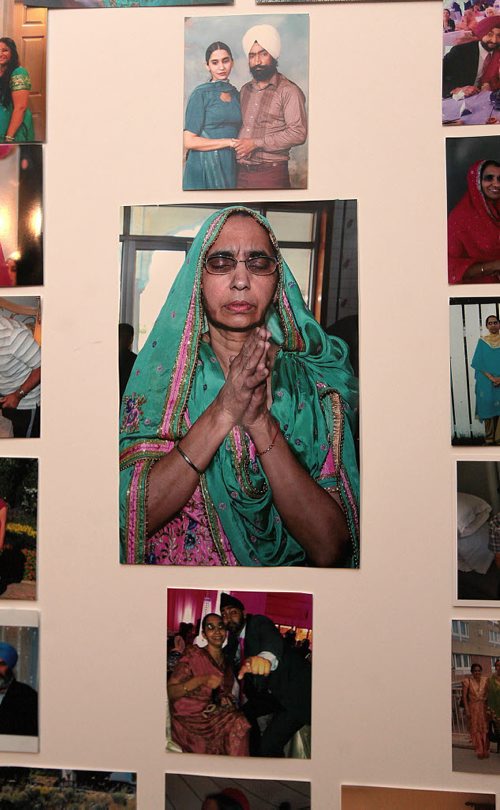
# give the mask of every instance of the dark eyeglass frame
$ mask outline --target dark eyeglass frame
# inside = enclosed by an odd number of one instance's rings
[[[225,627],[223,623],[218,624],[216,625],[210,622],[206,624],[205,630],[211,630],[209,631],[220,630],[225,631]]]
[[[204,265],[208,273],[212,275],[226,275],[234,271],[238,263],[244,263],[248,272],[249,272],[256,276],[267,276],[275,273],[279,264],[279,260],[275,257],[268,256],[267,254],[261,254],[252,256],[242,260],[238,260],[231,256],[227,256],[222,254],[214,254],[205,258]],[[272,269],[264,272],[253,270],[250,263],[261,259],[266,259],[273,263]],[[228,270],[219,271],[211,269],[209,263],[213,259],[224,259],[230,266]]]

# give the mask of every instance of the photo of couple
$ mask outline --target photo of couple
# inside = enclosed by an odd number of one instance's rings
[[[244,757],[248,756],[309,759],[311,744],[311,691],[312,595],[301,593],[214,591],[169,589],[167,608],[167,688],[169,707],[167,726],[167,751]]]
[[[308,15],[259,16],[253,15],[236,17],[186,18],[186,39],[184,144],[185,158],[183,181],[183,190],[208,189],[282,189],[307,187],[307,151],[304,145],[307,139]]]

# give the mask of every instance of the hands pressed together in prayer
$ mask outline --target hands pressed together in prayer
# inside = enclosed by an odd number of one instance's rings
[[[268,413],[268,390],[267,381],[270,373],[271,355],[270,331],[263,327],[257,327],[251,332],[238,355],[229,359],[229,369],[225,383],[216,400],[221,408],[229,418],[232,427],[237,424],[250,431],[252,426],[262,417]]]

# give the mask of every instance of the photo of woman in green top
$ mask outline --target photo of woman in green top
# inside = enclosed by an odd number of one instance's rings
[[[183,190],[202,189],[217,189],[234,188],[236,184],[236,157],[234,149],[241,125],[241,115],[238,90],[228,81],[234,63],[231,49],[224,42],[214,42],[208,46],[205,55],[206,68],[210,75],[210,79],[193,90],[187,105],[184,130],[184,147],[187,152],[183,181]]]
[[[15,41],[8,37],[1,37],[0,42],[0,141],[8,143],[15,142],[31,142],[35,140],[32,114],[28,106],[31,81],[27,70],[21,66]]]

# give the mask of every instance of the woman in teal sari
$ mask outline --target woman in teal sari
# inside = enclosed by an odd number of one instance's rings
[[[358,566],[358,474],[352,432],[357,406],[357,386],[350,369],[345,343],[327,336],[308,310],[267,220],[256,212],[237,206],[214,213],[202,226],[132,372],[121,405],[121,560],[127,563],[268,566],[285,565]]]
[[[238,90],[228,81],[234,63],[230,49],[224,42],[214,42],[207,48],[205,56],[206,68],[211,76],[209,81],[195,88],[189,99],[186,111],[184,130],[184,147],[187,151],[183,180],[183,190],[202,189],[236,188],[236,158],[234,149],[242,122]]]
[[[476,415],[484,423],[485,431],[485,444],[500,444],[500,321],[495,315],[491,315],[486,318],[485,324],[489,334],[482,336],[479,340],[471,364],[475,372]]]
[[[19,58],[15,42],[7,37],[1,37],[0,42],[0,140],[7,143],[14,142],[31,142],[35,140],[32,115],[28,107],[29,93],[31,89],[31,81],[28,73],[19,63]]]

